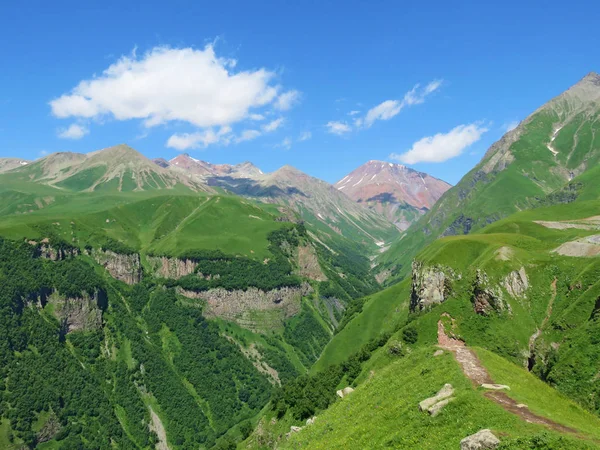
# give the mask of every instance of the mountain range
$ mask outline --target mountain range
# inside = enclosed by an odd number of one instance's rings
[[[233,165],[207,163],[183,153],[170,160],[148,158],[124,144],[86,154],[56,153],[34,161],[0,158],[0,402],[0,448],[72,449],[302,448],[595,449],[600,441],[600,158],[600,75],[591,72],[566,92],[544,104],[489,148],[482,160],[454,186],[402,165],[372,160],[332,185],[288,166],[266,174],[249,162]]]

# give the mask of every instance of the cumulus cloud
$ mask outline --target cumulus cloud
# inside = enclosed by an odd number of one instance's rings
[[[361,113],[357,110],[353,110],[348,113],[349,116],[354,116]]]
[[[209,145],[219,143],[226,145],[230,143],[233,137],[231,127],[225,125],[215,132],[213,128],[191,133],[178,133],[171,136],[168,140],[166,146],[172,148],[179,150],[195,149],[204,147],[205,148]]]
[[[279,95],[275,102],[275,106],[278,110],[285,111],[291,109],[291,107],[298,103],[300,99],[300,92],[294,90],[290,90]]]
[[[59,138],[66,139],[77,140],[82,138],[89,133],[89,129],[84,126],[76,124],[71,124],[68,128],[59,130],[58,135]]]
[[[262,127],[263,131],[268,132],[272,132],[276,130],[283,124],[284,120],[284,118],[278,118],[266,124]]]
[[[396,160],[408,164],[415,164],[421,162],[431,162],[436,163],[443,162],[460,155],[468,147],[478,141],[484,133],[488,131],[487,127],[483,126],[481,122],[477,122],[469,125],[459,125],[447,133],[438,133],[433,136],[425,137],[414,143],[410,150],[402,154],[391,154],[390,159]]]
[[[76,117],[95,118],[103,116],[111,116],[118,120],[141,119],[148,128],[174,120],[187,122],[198,127],[205,127],[229,125],[248,117],[250,109],[264,106],[276,100],[280,88],[272,83],[275,74],[265,69],[233,72],[235,61],[218,57],[211,44],[202,49],[157,47],[139,58],[134,54],[125,56],[110,66],[98,77],[82,81],[70,92],[50,101],[52,112],[58,118]]]
[[[223,135],[222,130],[246,120],[260,121],[273,112],[289,110],[299,101],[301,94],[295,90],[284,91],[276,81],[276,74],[266,69],[237,70],[237,60],[218,57],[212,44],[201,49],[187,48],[156,47],[141,56],[134,53],[122,57],[99,75],[79,82],[73,89],[50,102],[52,114],[58,118],[83,118],[90,119],[139,120],[148,128],[175,121],[192,125],[197,131],[172,135],[166,145],[175,148],[193,148],[223,141],[228,133]],[[283,120],[270,122],[267,126],[276,129]]]
[[[328,127],[328,132],[332,134],[341,135],[348,133],[352,130],[351,126],[346,123],[346,122],[335,121],[331,121],[326,124],[327,129]]]
[[[304,141],[311,139],[312,135],[313,134],[309,131],[302,132],[298,140],[299,141],[301,142]]]

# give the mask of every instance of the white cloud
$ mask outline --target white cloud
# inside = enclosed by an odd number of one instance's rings
[[[436,163],[443,162],[458,156],[468,147],[479,140],[488,129],[479,122],[467,125],[459,125],[446,134],[440,133],[433,136],[425,137],[414,143],[410,150],[402,154],[391,154],[390,159],[397,160],[403,163],[410,164],[415,164],[421,162],[432,162]]]
[[[180,133],[172,135],[168,140],[166,146],[172,148],[179,150],[195,149],[203,147],[205,148],[209,145],[219,143],[227,145],[232,141],[231,127],[227,126],[221,127],[216,133],[212,128],[192,133]]]
[[[48,151],[46,150],[42,150],[37,154],[41,157],[45,157],[44,156],[48,155]]]
[[[516,120],[505,123],[502,127],[502,129],[506,132],[508,132],[514,130],[520,123],[520,122]]]
[[[284,120],[284,118],[278,118],[266,124],[262,127],[263,131],[268,132],[272,132],[276,130],[283,124]]]
[[[434,80],[426,85],[423,89],[419,84],[415,85],[410,91],[405,94],[402,100],[387,100],[369,110],[361,124],[363,124],[367,127],[369,127],[377,120],[388,120],[397,115],[405,107],[424,103],[426,97],[437,90],[442,84],[443,80]]]
[[[402,102],[395,100],[388,100],[370,109],[364,119],[365,126],[369,127],[377,120],[388,120],[397,115],[404,106]]]
[[[288,110],[294,105],[299,102],[300,98],[300,92],[294,90],[290,90],[279,95],[275,102],[275,108],[280,109],[278,110],[284,111]]]
[[[326,124],[327,129],[328,127],[328,132],[334,134],[338,135],[342,135],[352,131],[351,127],[345,122],[333,121],[331,121]]]
[[[71,124],[68,128],[59,130],[58,135],[59,138],[77,140],[82,138],[89,133],[89,129],[84,126],[76,124]]]
[[[238,143],[240,142],[249,141],[257,138],[261,136],[262,134],[260,131],[252,129],[247,129],[249,130],[245,130],[239,135],[241,136],[237,137],[235,141]]]
[[[423,103],[426,97],[439,89],[443,83],[442,79],[432,81],[422,88],[418,83],[400,99],[391,99],[383,102],[368,110],[364,117],[354,117],[359,115],[361,111],[355,110],[351,111],[347,114],[354,118],[352,122],[352,126],[345,122],[335,121],[330,121],[327,125],[331,133],[341,135],[351,131],[353,127],[357,129],[362,128],[369,128],[378,120],[389,120],[396,116],[400,111],[406,107]]]
[[[313,134],[309,131],[302,132],[299,138],[298,141],[305,141],[311,139],[312,135]]]
[[[227,127],[244,120],[264,120],[265,115],[275,110],[288,110],[300,99],[300,92],[293,90],[282,92],[282,87],[275,83],[276,74],[263,68],[243,71],[234,71],[237,61],[217,56],[212,43],[203,49],[156,47],[139,57],[135,52],[123,57],[103,71],[100,75],[80,82],[71,91],[49,102],[53,115],[58,118],[71,117],[101,119],[109,117],[118,120],[139,119],[147,128],[174,121],[185,122],[199,129],[195,132],[172,135],[167,145],[177,148],[191,148],[224,141],[224,135],[214,131],[214,127]],[[268,128],[276,129],[284,119],[269,123]]]

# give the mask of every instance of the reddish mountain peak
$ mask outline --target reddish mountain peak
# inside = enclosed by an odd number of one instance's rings
[[[400,164],[372,160],[359,167],[335,184],[335,187],[354,200],[377,210],[385,215],[403,229],[418,215],[431,208],[446,190],[451,187],[448,183]],[[404,210],[403,205],[407,205],[416,210],[412,215],[407,215]]]

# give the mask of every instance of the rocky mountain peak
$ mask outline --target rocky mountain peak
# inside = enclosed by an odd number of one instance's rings
[[[335,187],[354,200],[383,214],[401,229],[405,229],[417,218],[432,206],[450,186],[448,183],[402,165],[383,161],[371,160],[358,168],[336,183]]]

